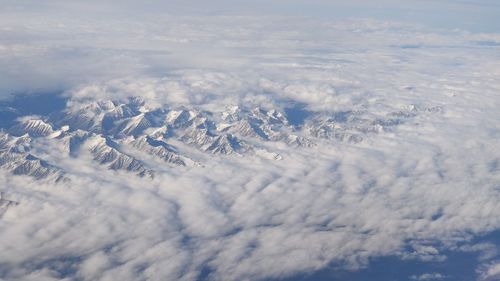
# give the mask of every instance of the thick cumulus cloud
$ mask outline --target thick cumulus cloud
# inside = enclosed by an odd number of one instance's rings
[[[494,129],[487,125],[461,124],[465,121],[457,104],[449,103],[442,113],[421,114],[416,123],[405,125],[400,130],[375,137],[362,144],[319,143],[317,147],[300,149],[281,148],[282,161],[271,161],[250,157],[206,157],[205,166],[186,169],[167,168],[153,180],[146,180],[130,174],[102,170],[84,159],[66,158],[53,146],[36,153],[47,159],[55,159],[72,175],[70,183],[53,184],[2,174],[1,183],[8,199],[21,203],[5,212],[2,218],[0,247],[2,254],[0,261],[2,276],[8,280],[47,279],[120,280],[197,280],[202,272],[210,272],[209,277],[219,280],[253,280],[272,277],[280,277],[321,268],[332,262],[353,269],[365,265],[370,257],[394,255],[431,261],[441,260],[445,249],[460,247],[465,251],[479,251],[491,249],[489,245],[459,246],[473,236],[500,228],[498,195],[499,174],[498,167],[499,155],[497,143],[485,134]],[[415,275],[416,280],[427,280],[441,274]],[[496,270],[492,264],[484,271],[491,276]],[[484,257],[488,266],[494,255]]]
[[[20,203],[0,212],[0,278],[7,280],[192,280],[257,280],[313,271],[331,265],[340,268],[357,269],[368,264],[371,258],[394,255],[406,260],[443,261],[447,251],[480,252],[478,277],[488,281],[500,273],[495,245],[468,243],[473,237],[500,229],[500,130],[499,35],[434,31],[418,26],[369,20],[321,21],[302,18],[238,17],[164,17],[154,13],[151,20],[133,17],[86,21],[81,18],[45,18],[35,11],[20,11],[11,6],[1,19],[0,65],[1,86],[4,93],[32,89],[63,89],[71,108],[86,100],[141,96],[150,107],[188,105],[212,110],[234,104],[283,108],[298,104],[308,110],[327,113],[362,110],[375,114],[403,110],[415,111],[415,118],[391,131],[367,136],[357,145],[317,140],[316,147],[292,148],[270,142],[266,144],[283,156],[283,161],[271,161],[251,156],[203,156],[204,167],[165,168],[152,180],[121,172],[107,171],[87,159],[66,158],[57,146],[40,145],[36,154],[64,166],[71,181],[55,184],[0,172],[1,199]],[[449,277],[439,272],[409,273],[410,280],[438,280]],[[33,16],[21,22],[15,17],[25,12]]]

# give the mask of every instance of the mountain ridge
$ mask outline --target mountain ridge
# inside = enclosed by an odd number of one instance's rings
[[[226,157],[252,155],[270,160],[282,160],[283,156],[277,151],[268,151],[266,143],[280,143],[293,148],[307,148],[315,146],[320,140],[356,145],[372,134],[384,132],[404,123],[422,112],[440,112],[439,108],[421,109],[416,106],[408,105],[399,110],[377,115],[368,112],[356,111],[334,112],[313,112],[305,117],[302,124],[295,124],[293,116],[289,117],[285,111],[252,106],[238,105],[228,106],[219,111],[209,111],[187,106],[171,107],[149,107],[141,97],[131,97],[120,100],[68,100],[66,108],[45,116],[29,116],[17,118],[17,123],[9,128],[0,128],[0,167],[10,171],[14,174],[27,175],[39,179],[49,178],[56,181],[64,179],[65,170],[55,163],[51,163],[33,154],[32,139],[46,139],[50,141],[59,141],[62,149],[69,157],[78,158],[84,149],[92,156],[92,160],[107,169],[130,172],[142,177],[154,177],[156,170],[143,159],[151,156],[172,167],[203,167],[204,165],[190,155],[189,151],[178,149],[169,143],[173,139],[203,153],[223,155]]]

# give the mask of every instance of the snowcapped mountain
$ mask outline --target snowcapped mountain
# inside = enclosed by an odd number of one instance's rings
[[[164,161],[164,162],[180,166],[189,166],[198,165],[196,162],[185,156],[179,155],[176,149],[172,146],[168,144],[160,139],[155,139],[150,136],[144,135],[137,138],[133,138],[127,143],[138,150],[154,156]]]
[[[59,168],[37,157],[30,153],[32,140],[30,136],[27,134],[17,137],[1,132],[0,133],[0,167],[16,175],[28,175],[37,179],[48,178],[52,179],[55,181],[60,181],[64,179],[64,172]]]
[[[108,137],[104,137],[100,135],[93,135],[83,144],[91,153],[94,160],[112,170],[124,170],[133,172],[141,176],[153,176],[154,172],[146,168],[144,164],[139,160],[119,150],[120,149],[119,144],[115,142]]]
[[[293,123],[284,111],[259,107],[229,106],[220,111],[210,111],[184,106],[172,108],[166,107],[147,107],[145,101],[135,96],[124,100],[70,100],[66,108],[58,112],[54,112],[47,116],[27,116],[18,118],[17,123],[9,128],[3,128],[0,137],[0,167],[18,175],[27,175],[39,179],[49,179],[57,181],[65,179],[65,169],[54,161],[37,156],[37,141],[42,140],[54,143],[71,158],[80,158],[87,154],[99,165],[108,169],[130,172],[142,177],[155,177],[155,164],[149,163],[150,157],[156,158],[171,168],[204,166],[201,160],[194,155],[192,149],[209,154],[230,155],[254,155],[263,159],[279,160],[284,158],[270,144],[281,143],[287,146],[306,149],[313,146],[319,141],[331,141],[349,144],[361,143],[367,136],[388,130],[404,122],[422,112],[433,112],[438,109],[419,109],[414,106],[408,106],[398,111],[376,115],[360,111],[336,112],[310,112],[299,126]],[[184,143],[182,150],[171,143]]]
[[[37,137],[48,136],[54,132],[52,126],[44,121],[39,119],[31,119],[31,118],[20,122],[9,131],[15,135],[20,135],[29,134],[30,136]]]

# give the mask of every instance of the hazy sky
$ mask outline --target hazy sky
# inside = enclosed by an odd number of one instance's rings
[[[458,28],[475,32],[494,32],[500,30],[500,2],[493,0],[434,0],[382,0],[378,1],[358,0],[345,1],[335,0],[317,0],[307,1],[303,0],[239,1],[218,0],[212,1],[186,0],[162,1],[155,0],[143,1],[118,1],[107,0],[103,1],[82,1],[78,3],[57,0],[45,1],[3,1],[0,10],[11,12],[15,9],[19,12],[30,11],[45,13],[57,11],[64,15],[72,14],[76,16],[83,16],[85,11],[92,12],[92,15],[126,15],[131,17],[165,13],[179,15],[205,14],[218,15],[222,14],[239,15],[285,15],[319,17],[327,19],[337,19],[355,17],[364,17],[382,20],[392,20],[405,21],[443,28],[450,29]]]
[[[234,1],[222,0],[210,1],[188,0],[161,1],[157,0],[139,1],[118,1],[110,0],[68,1],[56,0],[42,1],[26,0],[12,1],[0,0],[0,65],[0,91],[4,93],[23,92],[35,90],[62,90],[75,84],[98,78],[112,78],[129,75],[165,73],[167,69],[187,67],[213,67],[215,59],[225,67],[239,59],[238,65],[248,68],[252,63],[240,59],[253,52],[264,52],[256,46],[240,48],[242,42],[264,42],[259,40],[276,38],[284,35],[279,33],[289,32],[288,38],[301,38],[311,43],[325,39],[324,28],[319,27],[322,23],[349,20],[373,20],[390,24],[398,22],[417,26],[441,33],[457,32],[488,33],[494,34],[500,30],[500,3],[492,0],[465,1],[453,0],[430,1],[426,0],[386,0],[376,1],[358,0],[346,1],[306,0]],[[316,22],[317,28],[312,28],[311,21]],[[246,20],[241,22],[240,16],[247,16]],[[153,59],[143,60],[153,55]]]

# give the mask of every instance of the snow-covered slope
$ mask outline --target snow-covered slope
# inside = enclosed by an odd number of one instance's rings
[[[274,150],[278,144],[296,148],[301,147],[306,149],[314,146],[317,141],[331,141],[349,144],[359,144],[367,136],[390,130],[422,112],[437,112],[436,108],[422,109],[409,105],[396,111],[376,115],[372,113],[360,111],[336,112],[312,112],[301,125],[293,125],[285,113],[277,109],[266,109],[259,107],[247,107],[243,105],[229,106],[218,111],[210,111],[184,106],[171,108],[167,106],[159,107],[148,107],[142,99],[135,97],[130,97],[124,100],[74,100],[69,102],[67,108],[59,112],[37,118],[28,116],[19,118],[18,124],[10,128],[0,136],[0,167],[15,174],[32,176],[38,179],[49,178],[58,181],[63,178],[64,170],[55,163],[40,158],[36,154],[36,139],[52,142],[70,157],[81,158],[84,152],[90,153],[92,160],[110,170],[121,170],[143,176],[153,177],[155,170],[154,165],[147,164],[147,155],[161,160],[172,168],[179,166],[202,166],[193,154],[191,148],[209,154],[232,155],[251,155],[269,160],[283,159],[279,152]],[[169,143],[173,141],[185,143],[190,149],[179,149]]]
[[[44,121],[39,119],[32,119],[30,118],[20,122],[9,130],[9,132],[15,135],[21,135],[28,134],[35,137],[48,136],[54,132],[52,126]]]
[[[41,159],[30,153],[32,140],[27,134],[19,137],[15,137],[5,133],[0,133],[0,167],[11,172],[12,174],[19,175],[26,175],[31,176],[37,179],[43,179],[48,178],[57,182],[64,179],[64,172],[59,168]]]

